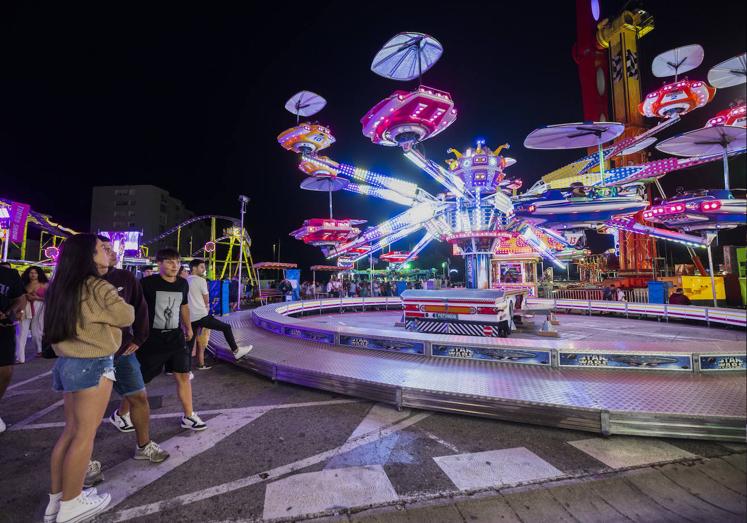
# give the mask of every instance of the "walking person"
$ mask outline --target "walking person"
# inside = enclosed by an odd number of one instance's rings
[[[147,460],[154,463],[160,463],[169,457],[168,453],[150,439],[149,425],[150,411],[146,390],[139,364],[135,353],[147,340],[149,333],[149,320],[148,309],[140,284],[131,272],[117,268],[117,253],[113,250],[109,239],[103,236],[99,236],[108,255],[108,265],[97,266],[101,276],[115,287],[123,300],[134,308],[135,318],[132,326],[122,329],[122,342],[114,357],[115,382],[113,388],[122,398],[120,407],[113,412],[109,418],[110,423],[121,432],[135,432],[137,444],[133,457],[137,460]],[[101,467],[99,462],[92,461],[86,479],[86,485],[93,485],[101,476],[100,471]]]
[[[193,340],[193,332],[190,321],[188,301],[189,287],[187,280],[177,277],[180,267],[180,255],[175,249],[168,248],[157,251],[156,257],[159,272],[140,281],[149,313],[149,335],[146,341],[135,353],[140,364],[143,379],[146,384],[163,372],[165,368],[172,372],[176,382],[177,394],[182,406],[184,414],[181,419],[181,427],[197,431],[204,430],[206,425],[194,410],[191,384],[190,382],[191,350],[186,343]]]
[[[122,330],[134,322],[134,309],[121,298],[113,286],[99,277],[98,266],[108,266],[108,256],[101,241],[94,234],[78,234],[67,239],[62,246],[55,274],[46,294],[45,335],[57,356],[52,373],[54,390],[64,394],[65,427],[54,447],[51,457],[51,489],[43,521],[63,523],[84,521],[105,510],[111,500],[110,494],[98,494],[92,491],[83,492],[84,477],[91,457],[95,435],[108,403],[115,378],[113,356],[121,344]]]
[[[192,331],[195,331],[200,328],[220,331],[224,336],[236,360],[243,358],[252,350],[253,346],[249,345],[239,347],[235,340],[231,326],[212,316],[209,311],[209,294],[205,277],[206,267],[204,260],[194,258],[190,263],[191,275],[188,279],[189,289],[188,305]],[[193,339],[190,344],[190,352],[194,341]]]
[[[0,268],[0,398],[1,400],[12,378],[13,367],[16,357],[16,338],[15,327],[16,319],[26,302],[22,280],[17,271],[4,263]],[[0,417],[0,434],[6,430],[6,425]]]
[[[42,350],[44,297],[48,284],[48,279],[42,268],[35,266],[31,266],[26,269],[21,276],[26,295],[26,305],[22,314],[22,319],[18,322],[16,330],[17,335],[16,346],[16,360],[21,364],[25,363],[25,351],[29,332],[31,332],[33,346],[36,350],[36,354],[40,354]]]

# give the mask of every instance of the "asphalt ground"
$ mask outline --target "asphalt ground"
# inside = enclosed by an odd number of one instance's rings
[[[101,423],[93,456],[102,462],[106,480],[97,488],[114,496],[114,505],[96,521],[302,521],[317,518],[330,521],[573,521],[743,521],[745,516],[745,445],[691,440],[616,437],[604,439],[594,434],[453,415],[412,410],[397,411],[385,405],[275,382],[228,364],[219,363],[209,371],[196,371],[193,383],[195,407],[208,424],[208,429],[198,434],[179,428],[180,411],[172,377],[160,376],[149,385],[152,437],[173,455],[159,465],[133,460],[134,434],[121,434],[108,423]],[[51,360],[33,359],[16,367],[11,387],[0,403],[0,414],[10,429],[0,435],[0,522],[40,521],[47,500],[49,452],[62,428],[61,395],[51,391]],[[113,395],[107,414],[115,408],[119,400]]]

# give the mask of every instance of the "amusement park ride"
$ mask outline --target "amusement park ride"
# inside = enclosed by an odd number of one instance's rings
[[[238,219],[226,216],[214,215],[204,215],[191,218],[175,226],[154,238],[140,242],[138,232],[101,232],[109,237],[124,235],[135,236],[134,247],[126,249],[123,241],[120,258],[127,266],[141,266],[149,264],[149,248],[168,239],[175,239],[175,246],[185,259],[200,257],[208,261],[208,278],[220,280],[229,278],[238,273],[239,257],[243,258],[243,266],[248,268],[248,279],[254,286],[258,280],[251,253],[251,239],[246,230],[242,230]],[[33,264],[44,265],[53,265],[59,253],[59,247],[66,238],[78,232],[55,223],[50,216],[28,208],[28,218],[22,224],[18,242],[5,240],[10,229],[10,212],[15,204],[8,200],[0,199],[0,243],[2,247],[3,260],[8,259],[9,246],[16,246],[19,259],[9,260],[20,266]],[[188,246],[182,243],[183,230],[196,223],[210,221],[210,240],[198,249],[194,249],[190,242]],[[39,231],[38,250],[37,260],[31,261],[29,254],[29,226]],[[222,234],[218,236],[219,226],[222,222],[228,225],[221,230]]]
[[[517,160],[502,154],[508,143],[491,150],[482,140],[462,152],[451,148],[445,166],[427,158],[419,144],[445,131],[457,118],[456,104],[449,93],[422,84],[422,76],[439,58],[444,49],[434,37],[419,33],[400,33],[387,42],[372,62],[371,71],[388,78],[404,81],[419,79],[419,85],[412,91],[396,90],[361,117],[362,134],[378,145],[400,148],[407,159],[440,184],[442,192],[434,195],[413,183],[338,162],[318,153],[336,142],[328,126],[299,120],[317,113],[327,102],[313,92],[301,91],[285,105],[297,118],[297,125],[278,136],[281,146],[299,155],[299,168],[310,177],[302,184],[330,191],[330,219],[311,219],[290,235],[306,243],[321,246],[324,255],[345,267],[415,233],[423,233],[414,248],[403,257],[399,252],[380,256],[396,264],[410,261],[434,239],[452,244],[454,253],[465,257],[466,287],[479,289],[511,287],[499,265],[517,259],[532,261],[543,258],[562,268],[568,256],[585,248],[585,231],[592,230],[613,234],[623,273],[649,279],[656,246],[654,238],[680,243],[689,247],[709,247],[719,231],[745,225],[747,200],[735,196],[729,185],[728,158],[745,153],[745,107],[743,102],[714,116],[705,127],[661,141],[655,148],[674,157],[649,161],[645,150],[658,140],[655,136],[714,99],[717,89],[745,84],[745,54],[713,66],[706,81],[681,76],[701,65],[705,53],[700,45],[689,45],[662,53],[652,61],[653,76],[675,78],[642,98],[637,60],[637,39],[653,29],[653,18],[643,11],[625,12],[613,22],[594,20],[594,33],[590,36],[587,25],[594,15],[579,8],[579,40],[574,51],[582,81],[586,122],[545,126],[530,133],[523,144],[530,149],[588,149],[586,156],[545,176],[522,194],[522,182],[506,172]],[[365,221],[332,219],[331,191],[342,190],[387,200],[406,207],[402,213],[362,231],[354,227]],[[657,179],[671,172],[723,160],[725,188],[684,193],[667,198]],[[536,280],[536,266],[519,264],[519,285]],[[612,99],[607,98],[606,68],[609,62]],[[646,131],[643,116],[661,120]],[[610,100],[616,122],[605,121]],[[651,184],[661,192],[659,199],[652,200]]]

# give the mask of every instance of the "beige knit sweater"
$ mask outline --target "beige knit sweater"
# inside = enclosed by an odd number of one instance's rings
[[[59,356],[78,358],[95,358],[113,355],[121,345],[122,329],[130,325],[134,322],[134,308],[123,300],[119,295],[117,289],[107,282],[101,279],[90,277],[84,285],[81,291],[81,304],[75,338],[70,339],[53,345],[55,353]]]

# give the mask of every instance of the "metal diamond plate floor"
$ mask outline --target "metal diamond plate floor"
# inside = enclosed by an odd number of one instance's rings
[[[560,418],[577,414],[582,417],[590,413],[602,413],[600,431],[625,433],[605,427],[605,413],[610,414],[612,427],[625,416],[636,418],[637,430],[645,430],[645,424],[657,425],[662,417],[678,417],[680,425],[730,425],[727,433],[734,436],[715,439],[743,439],[747,408],[747,388],[744,372],[713,375],[667,372],[613,372],[591,369],[556,369],[537,366],[451,359],[426,358],[414,355],[338,347],[276,335],[253,325],[249,311],[228,316],[224,319],[233,325],[238,344],[252,343],[255,347],[246,360],[236,363],[280,380],[367,397],[366,385],[394,389],[393,403],[412,396],[422,403],[408,405],[482,415],[491,415],[484,402],[494,400],[502,405],[499,417],[507,420],[505,405],[511,405],[519,421],[537,422],[522,416],[521,405],[543,407],[543,415],[555,409]],[[224,339],[216,331],[211,337],[211,345],[222,357],[226,356]],[[683,431],[682,437],[702,437],[695,429],[693,435]],[[680,434],[664,431],[663,435]],[[564,426],[560,419],[555,425]]]

